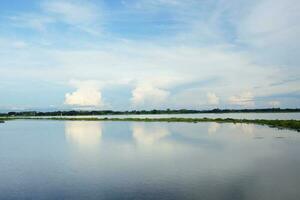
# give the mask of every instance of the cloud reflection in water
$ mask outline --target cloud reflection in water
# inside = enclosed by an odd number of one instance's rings
[[[251,124],[235,123],[236,124],[231,124],[232,129],[240,130],[238,131],[241,132],[245,134],[249,134],[249,135],[253,134],[255,129],[255,125]]]
[[[91,148],[96,147],[100,144],[102,136],[102,126],[100,122],[86,121],[67,121],[65,124],[65,135],[68,142],[75,144],[79,146]]]
[[[211,134],[216,133],[218,129],[219,129],[221,125],[219,123],[215,122],[211,122],[209,125],[208,129],[208,133]]]
[[[132,127],[133,135],[134,140],[139,144],[146,145],[152,145],[162,139],[166,137],[171,134],[170,133],[166,126],[165,127],[160,125],[160,126],[151,125],[147,124],[147,125],[139,123],[134,123]]]

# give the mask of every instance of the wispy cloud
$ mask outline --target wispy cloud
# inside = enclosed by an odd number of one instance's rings
[[[79,1],[59,1],[55,0],[53,1],[46,1],[42,3],[42,9],[46,12],[51,14],[56,18],[60,18],[67,23],[71,24],[84,23],[91,23],[98,19],[99,15],[99,10],[96,10],[93,6],[93,5],[87,2]]]
[[[41,6],[45,13],[46,13],[58,21],[71,25],[81,30],[95,35],[100,34],[101,30],[100,24],[101,18],[101,8],[96,5],[86,1],[60,1],[55,0],[51,1],[47,1],[43,2]]]
[[[235,105],[243,106],[248,107],[254,106],[255,104],[254,100],[254,96],[251,92],[247,91],[249,92],[244,92],[239,95],[231,96],[229,99],[229,103]]]
[[[22,27],[26,27],[34,29],[39,31],[44,32],[48,30],[50,26],[59,26],[59,24],[63,24],[68,25],[73,28],[82,31],[95,35],[99,35],[102,31],[101,22],[102,17],[101,13],[101,9],[98,4],[93,4],[89,1],[75,0],[66,0],[62,1],[54,0],[46,0],[41,2],[39,6],[41,8],[37,11],[33,11],[28,13],[23,13],[13,16],[9,17],[16,26]]]
[[[61,83],[68,89],[68,81],[73,79],[80,80],[96,80],[101,83],[101,87],[75,85],[76,89],[73,93],[69,91],[65,103],[75,105],[102,105],[107,93],[101,91],[111,92],[111,88],[129,89],[122,100],[129,104],[125,107],[133,106],[143,108],[163,107],[167,104],[171,107],[187,107],[200,108],[216,105],[220,107],[266,105],[272,100],[280,101],[282,106],[292,105],[295,101],[271,97],[277,94],[299,94],[299,81],[296,77],[300,76],[298,66],[300,62],[297,52],[299,52],[299,9],[300,3],[296,0],[256,0],[247,2],[214,0],[201,1],[193,0],[182,1],[174,0],[161,0],[123,1],[118,6],[102,1],[64,0],[35,1],[37,7],[28,11],[12,12],[16,14],[8,20],[11,24],[8,28],[14,34],[7,40],[0,34],[1,53],[0,79],[44,80],[50,83]],[[37,32],[28,34],[24,26]],[[193,85],[192,83],[206,81],[206,84]],[[257,98],[261,99],[259,103],[254,102]],[[119,108],[117,104],[112,108]],[[104,37],[95,37],[100,34]]]
[[[12,46],[17,49],[22,49],[27,47],[28,45],[26,42],[22,41],[16,41],[12,43]]]
[[[14,26],[16,26],[22,28],[28,28],[36,30],[40,32],[44,32],[46,31],[48,26],[51,24],[55,23],[56,20],[50,17],[46,16],[42,14],[36,13],[23,13],[14,16],[10,16],[9,18]]]
[[[297,67],[300,61],[298,56],[295,55],[300,49],[299,36],[300,30],[299,21],[300,15],[299,11],[300,7],[300,2],[296,0],[289,0],[285,1],[279,0],[264,0],[262,1],[255,1],[256,3],[248,9],[248,11],[242,16],[242,20],[238,21],[236,27],[238,40],[244,44],[248,45],[254,52],[253,53],[259,60],[261,62],[286,66]]]

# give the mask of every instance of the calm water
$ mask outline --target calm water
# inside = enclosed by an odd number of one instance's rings
[[[272,129],[267,127],[254,125],[236,124],[199,123],[195,124],[183,123],[109,122],[74,121],[11,121],[0,125],[0,199],[131,199],[168,199],[243,200],[285,200],[300,199],[300,134],[292,131]]]
[[[99,115],[82,116],[62,116],[64,117],[68,117],[75,118],[73,117],[82,118],[91,118],[89,117],[98,118],[105,118],[103,117],[112,118],[167,118],[171,117],[186,118],[205,118],[203,117],[212,118],[224,118],[245,119],[291,119],[300,120],[300,113],[235,113],[213,114],[209,114],[205,113],[207,114],[173,114],[145,115],[107,115],[103,116]]]

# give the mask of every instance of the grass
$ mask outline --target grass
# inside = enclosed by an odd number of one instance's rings
[[[25,118],[20,118],[14,117],[16,118],[0,118],[0,123],[9,120],[15,120],[19,119],[28,120],[28,119],[33,120],[53,120],[76,121],[123,121],[146,122],[176,122],[195,123],[206,122],[229,123],[243,123],[250,124],[265,125],[273,128],[284,129],[294,130],[295,131],[300,132],[300,120],[278,120],[256,119],[248,119],[216,118],[72,118],[58,117],[36,118],[27,117]]]

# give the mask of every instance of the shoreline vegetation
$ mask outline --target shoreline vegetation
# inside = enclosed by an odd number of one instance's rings
[[[77,118],[55,117],[45,117],[41,118],[35,117],[2,117],[1,119],[0,117],[0,122],[2,122],[10,120],[49,120],[72,121],[120,121],[143,122],[176,122],[195,123],[206,122],[229,123],[235,123],[254,124],[266,126],[273,128],[284,129],[294,130],[295,131],[300,132],[300,120],[277,120],[255,119],[240,119],[224,118],[226,119],[220,118]]]
[[[170,109],[162,110],[143,110],[121,111],[103,110],[85,111],[81,110],[61,111],[44,112],[34,111],[12,112],[4,113],[0,113],[0,117],[23,116],[29,117],[32,116],[73,116],[96,115],[137,115],[160,114],[201,114],[201,113],[205,114],[212,113],[216,114],[227,113],[287,113],[300,112],[300,108],[288,108],[284,109],[278,108],[273,108],[251,109],[223,109],[215,108],[217,109],[205,110],[196,110],[184,109],[174,110]]]

